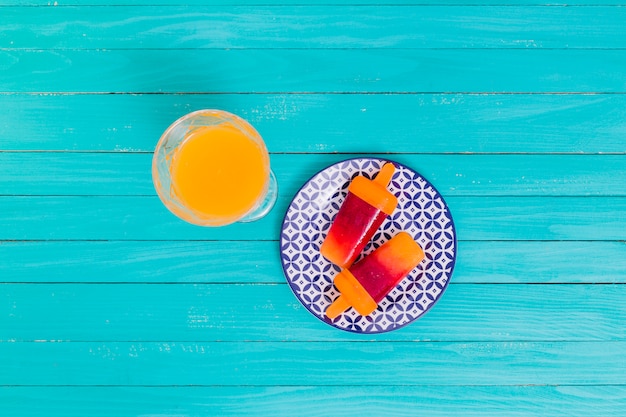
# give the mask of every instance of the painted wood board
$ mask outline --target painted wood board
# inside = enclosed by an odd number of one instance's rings
[[[9,283],[224,283],[240,284],[247,283],[281,284],[286,282],[278,258],[278,241],[88,241],[6,241],[0,241],[0,282]],[[626,243],[622,241],[468,241],[458,241],[459,250],[452,283],[482,284],[521,283],[574,283],[595,284],[626,283]],[[580,260],[576,262],[564,262],[564,260]],[[210,256],[217,252],[222,256]]]
[[[331,6],[336,5],[376,5],[382,7],[404,5],[438,5],[446,7],[463,5],[486,6],[519,5],[525,6],[542,5],[557,7],[596,5],[604,6],[609,5],[624,5],[624,1],[614,0],[607,1],[601,0],[577,0],[565,2],[538,2],[532,3],[527,0],[423,0],[416,1],[379,0],[349,0],[345,1],[330,1],[323,3]],[[273,5],[291,5],[318,6],[309,0],[220,0],[211,2],[210,5],[222,6],[258,5],[262,6]],[[0,6],[32,6],[51,8],[71,6],[83,6],[84,2],[77,0],[58,1],[50,0],[0,0]],[[169,6],[173,5],[178,6],[180,2],[173,0],[113,0],[109,1],[99,0],[90,0],[89,5],[123,6],[136,5],[143,6],[162,5]],[[182,5],[201,6],[206,6],[207,0],[186,0]]]
[[[66,387],[0,387],[0,400],[8,409],[19,410],[21,417],[38,417],[44,414],[51,417],[83,417],[86,413],[94,417],[112,416],[121,417],[134,417],[138,415],[180,415],[195,417],[210,415],[229,416],[252,415],[293,416],[295,409],[301,417],[325,416],[331,409],[334,416],[340,417],[357,415],[377,417],[381,415],[395,417],[415,415],[416,409],[431,416],[447,417],[462,410],[463,416],[476,417],[488,415],[504,415],[515,417],[538,415],[549,417],[587,417],[591,408],[599,415],[619,415],[626,406],[626,387],[613,385],[591,386],[436,386],[429,385],[401,386],[362,386],[263,386],[209,387],[203,386],[179,387]]]
[[[332,152],[455,153],[626,153],[626,94],[369,94],[360,94],[47,94],[0,93],[3,110],[0,114],[0,150],[140,151],[152,152],[158,139],[168,125],[186,113],[205,108],[219,108],[228,110],[245,118],[262,134],[270,151],[308,153]]]
[[[314,317],[302,306],[286,284],[87,284],[1,284],[2,302],[0,313],[5,318],[0,333],[0,342],[26,344],[30,342],[112,342],[116,341],[141,342],[159,341],[200,343],[253,341],[261,343],[271,342],[372,341],[501,342],[626,341],[626,305],[620,301],[626,299],[626,285],[536,284],[457,284],[454,278],[440,301],[420,319],[396,331],[375,335],[357,335],[337,330]],[[230,271],[231,276],[243,275],[237,271]],[[407,358],[415,356],[406,351]],[[47,320],[40,320],[43,313]]]
[[[410,167],[428,179],[445,196],[626,196],[626,155],[497,155],[468,155],[374,154],[375,157],[390,159]],[[82,196],[124,195],[131,196],[156,196],[151,175],[152,153],[128,153],[4,152],[0,154],[0,195],[9,196],[14,195],[51,196],[57,195]],[[361,154],[271,154],[272,167],[279,177],[281,194],[286,197],[293,196],[307,180],[321,170],[341,160],[365,156]],[[298,170],[289,169],[295,164],[299,166]]]
[[[11,387],[0,387],[0,401],[10,409],[19,410],[22,417],[38,417],[44,414],[51,417],[82,417],[86,413],[94,417],[114,416],[121,417],[134,417],[138,415],[180,415],[195,417],[210,415],[228,416],[255,415],[292,416],[295,409],[301,417],[323,416],[330,411],[337,417],[358,415],[365,416],[415,416],[416,409],[431,416],[447,417],[462,410],[463,416],[474,417],[489,415],[504,415],[518,417],[531,415],[571,417],[587,417],[590,409],[599,415],[619,415],[626,406],[626,386],[442,386],[421,385],[413,386],[369,386],[341,386],[319,387],[310,386],[212,387]]]
[[[316,6],[225,6],[215,5],[128,7],[95,6],[38,8],[3,7],[3,16],[9,24],[4,26],[1,41],[7,47],[19,49],[102,49],[253,48],[386,48],[603,48],[626,48],[626,8],[617,6],[569,7],[537,6],[496,6],[492,7],[403,5]]]
[[[276,240],[278,235],[287,206],[292,197],[282,194],[279,198],[275,207],[265,218],[251,224],[237,223],[219,228],[203,228],[188,224],[169,213],[156,196],[84,196],[0,197],[0,240],[187,240]],[[626,197],[462,197],[448,196],[446,201],[450,208],[458,233],[456,238],[466,240],[623,240],[626,222]]]
[[[626,93],[626,54],[604,49],[572,50],[546,49],[347,49],[245,49],[82,50],[0,50],[0,67],[3,71],[0,86],[0,92],[97,92],[156,93],[171,92],[272,93],[281,92],[362,93],[464,92],[553,93],[583,92],[588,93]]]
[[[321,385],[362,385],[366,381],[376,381],[377,385],[414,385],[427,383],[431,385],[626,385],[626,341],[580,342],[427,342],[249,342],[76,342],[4,343],[0,345],[0,356],[15,359],[0,363],[0,385],[167,385],[244,385]]]

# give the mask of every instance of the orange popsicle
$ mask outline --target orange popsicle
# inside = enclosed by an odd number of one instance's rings
[[[383,300],[387,294],[395,288],[405,276],[409,274],[421,261],[424,257],[424,252],[418,243],[405,231],[400,233],[348,269],[343,270],[340,274],[335,277],[334,285],[342,293],[326,310],[326,316],[333,320],[349,307],[353,307],[362,315],[370,315],[377,307],[379,302]]]
[[[336,216],[320,249],[321,255],[342,268],[348,268],[358,256],[387,216],[391,214],[397,205],[397,198],[386,188],[394,173],[396,167],[391,163],[386,163],[373,181],[361,176],[354,178],[348,189],[349,193]]]

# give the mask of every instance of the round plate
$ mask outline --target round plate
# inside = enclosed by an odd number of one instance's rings
[[[346,331],[361,333],[380,333],[397,329],[412,322],[421,316],[435,304],[446,288],[454,268],[456,256],[456,235],[453,221],[447,205],[436,189],[425,179],[415,171],[397,162],[373,158],[361,158],[343,161],[322,170],[305,183],[292,200],[283,221],[280,241],[282,266],[287,280],[295,296],[314,316],[328,324]],[[401,231],[406,231],[421,245],[425,253],[425,258],[406,278],[379,303],[377,310],[367,316],[361,316],[351,307],[332,321],[324,315],[326,308],[340,295],[333,285],[333,279],[340,269],[322,256],[319,249],[334,218],[345,198],[350,181],[360,174],[372,179],[386,162],[393,162],[396,169],[388,188],[398,199],[398,205],[395,211],[386,219],[356,262]]]

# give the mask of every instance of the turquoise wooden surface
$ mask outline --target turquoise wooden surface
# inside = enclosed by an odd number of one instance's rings
[[[135,417],[139,408],[148,415],[202,416],[211,415],[292,415],[296,409],[299,416],[310,417],[324,414],[331,408],[334,416],[372,415],[405,416],[408,409],[415,413],[427,409],[429,415],[443,417],[454,415],[461,410],[464,416],[506,415],[516,417],[532,415],[575,416],[587,416],[591,408],[599,415],[620,415],[625,406],[626,390],[621,386],[435,386],[421,385],[418,390],[412,386],[367,386],[287,387],[264,386],[227,388],[221,387],[50,387],[45,390],[30,387],[0,388],[0,397],[8,407],[23,410],[21,415],[37,417],[61,406],[66,411],[63,416],[82,417],[86,411],[95,416]],[[76,407],[69,409],[63,405],[72,401]]]
[[[197,5],[177,7],[71,7],[41,8],[7,7],[2,10],[7,22],[21,22],[4,28],[2,37],[14,48],[88,49],[153,48],[375,48],[592,48],[623,48],[626,44],[626,9],[618,6],[571,7],[567,8],[531,6],[477,8],[470,6],[437,7],[431,6],[382,7],[378,5],[340,6],[207,6]]]
[[[432,181],[437,182],[437,189],[449,196],[540,196],[544,197],[559,196],[605,196],[626,197],[626,173],[623,168],[626,163],[626,155],[502,155],[495,161],[492,155],[440,155],[404,154],[392,156],[395,160],[416,169]],[[148,153],[87,153],[45,152],[39,153],[7,152],[0,154],[0,164],[7,169],[0,174],[0,184],[2,195],[49,196],[61,195],[74,196],[156,196],[150,173],[152,155]],[[273,169],[280,178],[282,194],[288,199],[301,187],[303,174],[312,176],[322,167],[361,154],[273,154],[271,160]],[[303,169],[297,173],[290,169],[295,161]],[[385,153],[377,156],[390,158]]]
[[[620,302],[626,295],[625,285],[585,285],[555,284],[549,285],[477,284],[451,283],[442,301],[421,321],[401,330],[375,336],[361,336],[357,339],[344,332],[328,332],[328,326],[317,320],[307,320],[309,313],[292,297],[288,286],[282,283],[222,283],[218,282],[199,284],[95,283],[87,286],[81,283],[35,285],[13,284],[5,286],[5,296],[12,300],[25,300],[6,305],[2,314],[35,323],[28,328],[22,327],[16,318],[0,331],[0,340],[24,343],[37,340],[79,342],[96,340],[145,341],[161,340],[165,333],[169,341],[204,341],[213,342],[251,340],[260,342],[303,341],[429,341],[444,342],[485,341],[498,342],[539,341],[623,341],[626,331],[622,325],[626,307]],[[43,309],[48,320],[37,324],[37,317]],[[607,305],[600,311],[596,305],[601,298]],[[81,315],[67,315],[69,306]],[[615,363],[617,370],[624,370],[623,363]],[[106,302],[110,309],[102,310],[101,302]],[[298,326],[284,325],[295,320]],[[41,310],[33,311],[33,305]]]
[[[277,253],[277,241],[218,241],[204,240],[184,241],[108,240],[104,241],[82,240],[31,240],[27,241],[3,241],[0,248],[2,282],[13,283],[44,282],[195,283],[284,283],[281,266],[271,257],[263,254]],[[476,241],[460,240],[459,245],[459,261],[455,268],[454,283],[587,283],[623,283],[626,265],[625,244],[619,241]],[[593,262],[562,262],[563,259],[586,259],[593,259]],[[206,255],[218,252],[225,255],[236,253],[237,259],[230,256],[210,257]],[[237,274],[226,274],[222,271],[237,267]],[[484,254],[489,252],[489,263],[484,262]],[[515,262],[510,261],[515,253]]]
[[[214,93],[253,93],[292,92],[352,93],[473,92],[528,93],[548,92],[557,93],[620,93],[626,88],[623,70],[626,65],[626,56],[617,49],[494,49],[455,49],[335,48],[331,49],[47,49],[18,49],[0,50],[0,67],[4,70],[0,82],[0,91],[30,92],[149,93],[207,92]]]
[[[137,152],[153,152],[154,141],[171,122],[185,113],[198,108],[226,108],[249,119],[263,135],[270,150],[290,153],[365,152],[390,152],[387,140],[393,137],[394,153],[577,153],[625,153],[624,138],[626,134],[626,96],[622,94],[313,94],[166,94],[153,95],[133,94],[10,94],[0,94],[0,100],[5,106],[0,114],[0,125],[5,133],[0,138],[0,146],[5,150],[51,150]],[[37,122],[51,112],[55,116],[44,125]]]
[[[298,0],[220,2],[159,0],[72,1],[0,0],[0,397],[3,416],[385,415],[548,416],[623,416],[626,411],[626,8],[624,2],[574,1],[565,6],[518,1],[325,2],[322,6]],[[279,260],[278,231],[288,202],[305,180],[326,165],[357,155],[377,155],[397,160],[419,171],[441,191],[453,213],[459,237],[459,259],[450,286],[438,304],[419,321],[392,333],[365,336],[341,332],[320,322],[302,307],[286,285]],[[265,137],[279,184],[279,201],[269,216],[258,222],[210,230],[188,225],[170,215],[155,196],[150,177],[151,152],[162,131],[179,116],[203,107],[228,109],[249,119]]]

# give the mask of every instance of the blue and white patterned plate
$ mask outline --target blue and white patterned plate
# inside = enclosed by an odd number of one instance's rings
[[[291,202],[284,219],[280,239],[282,264],[287,281],[298,300],[315,316],[326,323],[343,330],[359,333],[381,333],[397,329],[412,322],[421,316],[435,304],[445,290],[452,274],[456,257],[456,235],[453,221],[447,205],[436,189],[418,173],[403,165],[392,161],[373,158],[363,158],[342,161],[323,170],[311,178],[299,191]],[[379,304],[378,309],[368,316],[361,316],[351,307],[332,321],[325,316],[325,309],[340,295],[333,285],[333,279],[340,269],[322,256],[319,249],[334,218],[345,198],[350,181],[359,174],[372,179],[386,162],[393,162],[396,169],[388,188],[398,199],[398,207],[384,222],[364,250],[361,257],[369,253],[401,231],[409,232],[425,251],[425,259],[393,290]]]

